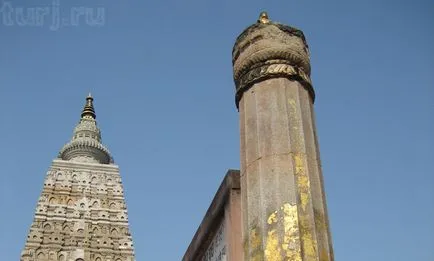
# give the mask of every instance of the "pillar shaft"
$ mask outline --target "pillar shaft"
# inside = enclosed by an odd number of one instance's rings
[[[333,255],[321,169],[313,108],[313,89],[309,88],[310,81],[302,81],[309,75],[297,75],[301,68],[281,60],[270,66],[271,59],[264,59],[259,65],[252,62],[251,67],[239,74],[245,77],[253,70],[257,71],[253,78],[259,79],[248,85],[237,85],[240,117],[241,152],[241,181],[244,249],[245,260],[266,261],[332,261]],[[255,43],[254,39],[262,39],[257,36],[270,32],[278,32],[273,28],[266,28],[274,24],[267,24],[254,30],[252,38],[245,36],[248,45],[237,42],[242,52],[249,52],[249,48],[255,49],[249,59],[261,50],[269,50],[267,45],[274,46],[273,34],[267,36],[265,41]],[[270,67],[281,69],[280,74],[270,73]],[[286,41],[287,49],[291,49],[291,41]],[[280,34],[274,34],[277,40],[281,39]],[[285,41],[278,41],[279,45]]]

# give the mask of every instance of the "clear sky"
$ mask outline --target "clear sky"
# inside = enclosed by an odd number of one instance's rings
[[[262,10],[267,10],[272,20],[296,26],[305,32],[311,51],[312,77],[317,96],[315,107],[329,212],[336,260],[423,261],[434,260],[434,20],[434,2],[421,0],[309,1],[280,0],[159,1],[101,0],[71,1],[31,0],[3,0],[0,15],[0,157],[1,161],[0,250],[2,261],[18,260],[29,230],[46,171],[62,146],[70,139],[89,90],[94,95],[98,123],[102,130],[103,138],[121,169],[137,260],[180,260],[184,253],[228,168],[239,168],[239,141],[238,114],[234,102],[231,56],[232,46],[238,34],[255,21]],[[60,10],[61,20],[67,19],[70,25],[58,26],[56,12],[51,12],[43,21],[22,21],[19,7],[26,12],[30,6]],[[104,10],[101,20],[70,20],[71,7],[84,7],[73,10]]]

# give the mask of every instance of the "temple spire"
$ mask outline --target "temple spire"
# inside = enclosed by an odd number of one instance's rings
[[[42,193],[37,202],[36,212],[28,234],[25,246],[21,253],[20,261],[135,261],[133,243],[128,223],[128,217],[121,179],[118,166],[114,164],[109,152],[101,143],[101,135],[95,119],[95,113],[92,96],[84,96],[79,101],[77,115],[78,123],[73,132],[71,140],[61,149],[57,159],[53,160],[52,164],[45,177]],[[86,99],[84,110],[81,103]],[[83,109],[80,119],[78,113]]]
[[[104,164],[108,164],[114,162],[108,150],[101,142],[101,132],[97,125],[96,118],[92,95],[90,93],[86,98],[86,102],[81,114],[81,118],[74,130],[72,140],[65,145],[59,153],[59,157],[64,160],[68,160],[86,162],[91,162]]]

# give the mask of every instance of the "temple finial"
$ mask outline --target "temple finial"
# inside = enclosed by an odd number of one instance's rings
[[[87,117],[85,116],[90,116],[91,118],[96,119],[96,116],[93,104],[93,98],[91,94],[90,92],[86,98],[86,103],[82,111],[81,116],[83,118]]]
[[[101,132],[97,125],[95,112],[92,95],[90,93],[86,98],[86,102],[81,114],[81,119],[74,129],[73,135],[71,141],[64,146],[59,153],[59,157],[64,160],[70,160],[80,162],[89,162],[105,164],[109,164],[113,162],[113,159],[108,150],[101,142]]]
[[[269,16],[268,18],[268,13],[264,11],[262,13],[261,11],[258,21],[258,23],[266,24],[270,23]]]

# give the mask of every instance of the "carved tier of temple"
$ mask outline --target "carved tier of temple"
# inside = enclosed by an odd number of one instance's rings
[[[313,109],[314,93],[310,78],[310,66],[308,46],[302,31],[286,25],[272,22],[266,13],[262,13],[258,22],[245,29],[237,39],[233,51],[233,69],[236,88],[236,104],[240,113],[241,188],[244,260],[333,261],[333,253],[325,197]]]
[[[86,103],[82,111],[80,121],[74,129],[72,140],[62,148],[59,154],[59,158],[66,160],[86,162],[91,162],[105,164],[113,163],[113,160],[108,149],[101,143],[101,132],[97,125],[95,110],[93,104],[93,97],[89,94],[86,99]]]

